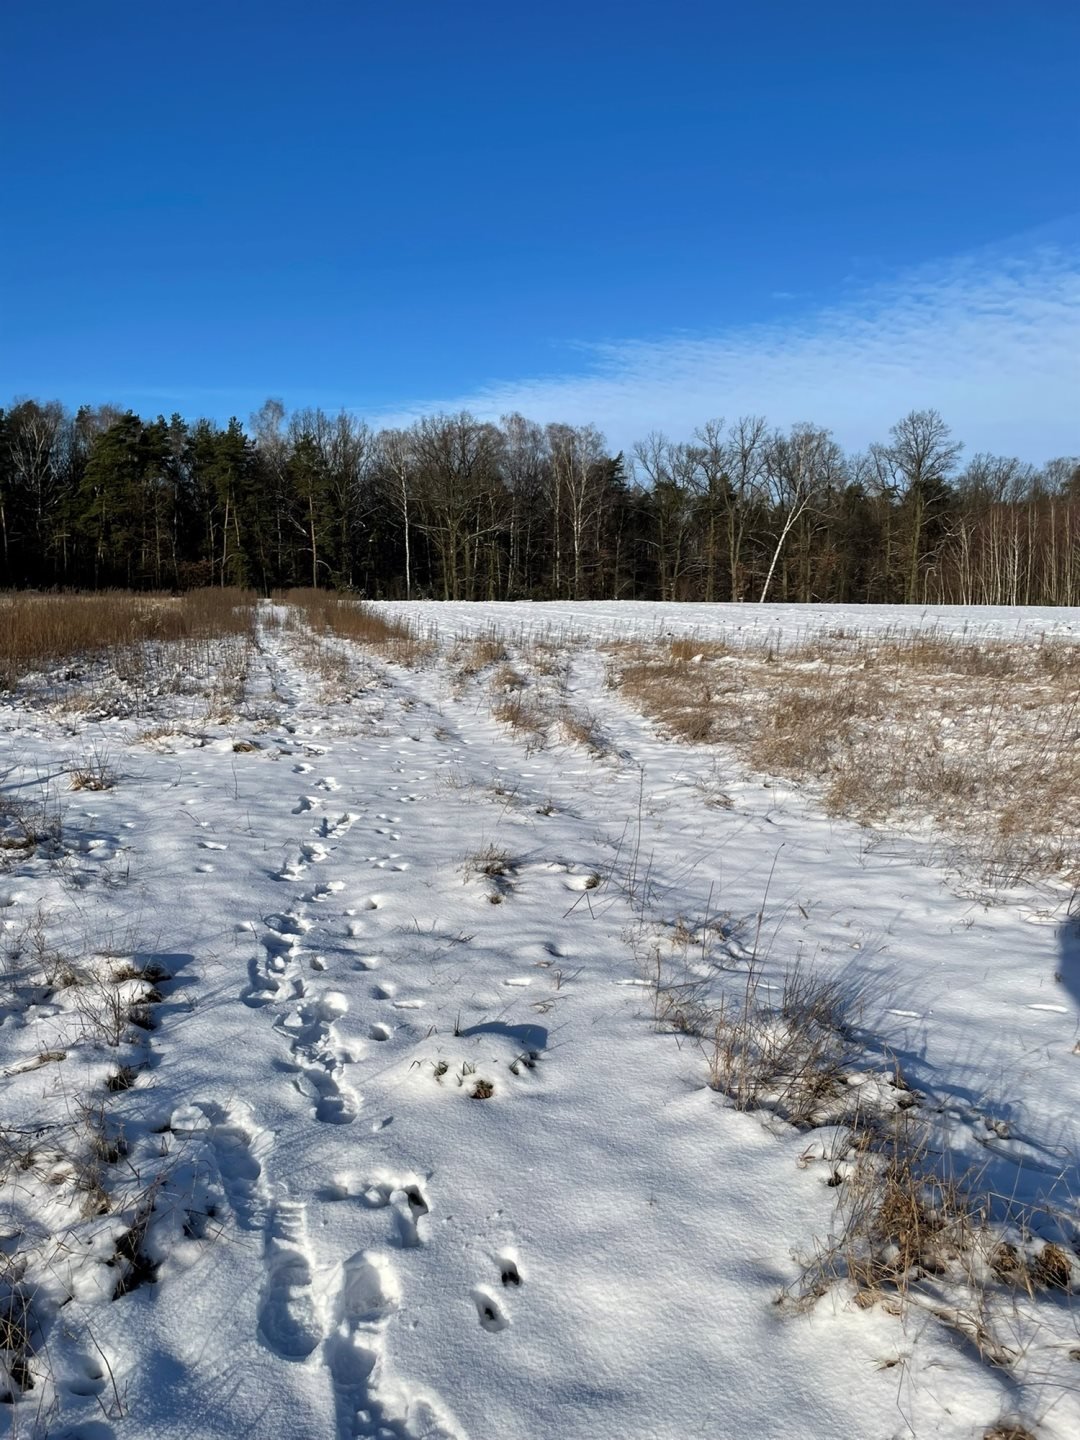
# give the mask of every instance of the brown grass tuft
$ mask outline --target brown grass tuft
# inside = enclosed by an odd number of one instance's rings
[[[493,706],[492,713],[497,721],[526,736],[530,748],[540,748],[547,740],[548,718],[535,702],[519,692],[512,692]]]

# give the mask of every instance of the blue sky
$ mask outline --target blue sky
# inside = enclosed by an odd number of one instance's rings
[[[681,435],[709,416],[760,409],[781,423],[810,417],[861,444],[913,405],[936,405],[974,447],[1016,449],[1032,460],[1080,447],[1080,114],[1074,93],[1080,7],[1067,0],[915,0],[908,4],[549,1],[531,7],[477,0],[236,0],[124,3],[40,0],[5,10],[3,287],[0,296],[0,397],[28,394],[242,418],[268,395],[396,418],[464,402],[487,414],[518,405],[540,418],[594,419],[621,445],[651,427]]]

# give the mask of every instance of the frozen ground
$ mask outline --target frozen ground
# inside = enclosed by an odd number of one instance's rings
[[[212,725],[196,699],[141,700],[141,714],[75,713],[59,704],[0,706],[4,791],[51,821],[32,850],[7,851],[0,891],[8,971],[0,1028],[6,1170],[0,1224],[9,1296],[26,1302],[30,1353],[15,1373],[0,1432],[97,1440],[174,1436],[418,1440],[586,1440],[979,1438],[1005,1416],[1052,1440],[1080,1435],[1079,1338],[1068,1292],[1014,1308],[1015,1365],[995,1368],[927,1308],[858,1307],[841,1285],[795,1316],[775,1304],[805,1255],[836,1226],[828,1135],[739,1110],[710,1086],[702,1041],[657,1027],[655,972],[716,1002],[741,990],[752,954],[774,983],[797,960],[862,995],[855,1081],[902,1070],[928,1110],[940,1115],[958,1168],[977,1161],[996,1192],[1034,1201],[1053,1193],[1065,1238],[1076,1219],[1080,945],[1066,920],[1068,897],[1051,886],[980,902],[934,865],[932,847],[828,819],[800,790],[740,771],[721,752],[664,741],[605,684],[602,662],[583,638],[721,627],[728,633],[928,625],[1028,642],[1042,633],[1080,635],[1078,612],[837,610],[804,607],[418,605],[409,612],[447,648],[456,635],[502,628],[515,645],[539,630],[566,643],[566,701],[589,708],[605,740],[601,752],[555,741],[539,749],[492,717],[485,676],[457,677],[439,657],[411,671],[356,651],[339,679],[265,606],[237,719]],[[69,793],[66,777],[90,753],[106,757],[115,785]],[[719,766],[730,809],[708,804]],[[142,1001],[151,1030],[122,1023]]]

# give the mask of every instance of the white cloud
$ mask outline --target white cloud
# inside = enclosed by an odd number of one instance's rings
[[[1080,247],[1058,245],[1011,256],[990,252],[913,272],[801,319],[705,335],[623,340],[581,348],[588,358],[579,372],[493,382],[470,394],[409,406],[383,423],[402,423],[425,411],[468,409],[487,419],[516,409],[538,420],[593,421],[605,431],[613,447],[626,447],[653,428],[680,439],[709,417],[758,413],[781,425],[807,419],[831,427],[843,444],[854,449],[886,435],[888,427],[911,408],[938,408],[970,451],[988,449],[1036,461],[1080,450]]]

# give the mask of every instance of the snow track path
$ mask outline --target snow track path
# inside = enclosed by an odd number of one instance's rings
[[[158,1205],[189,1217],[163,1255],[159,1281],[94,1310],[93,1329],[124,1405],[110,1409],[75,1361],[49,1433],[77,1440],[239,1437],[261,1440],[832,1440],[838,1435],[975,1440],[1017,1400],[1012,1388],[935,1327],[824,1300],[809,1318],[781,1320],[773,1300],[798,1271],[793,1255],[834,1223],[829,1166],[809,1162],[806,1134],[735,1111],[705,1084],[706,1060],[696,1039],[656,1032],[648,984],[652,966],[678,963],[686,989],[739,977],[756,932],[779,960],[799,957],[866,988],[865,1031],[886,1036],[914,1084],[952,1117],[969,1154],[1002,1164],[1004,1183],[1076,1165],[1072,1118],[1080,1101],[1076,1008],[1055,981],[1053,927],[1019,908],[983,909],[955,895],[912,842],[876,857],[862,832],[815,814],[798,793],[729,775],[730,811],[702,803],[713,755],[663,741],[604,686],[600,662],[586,650],[573,655],[567,694],[588,703],[608,742],[602,755],[556,740],[544,749],[492,719],[485,678],[462,685],[440,661],[410,672],[355,652],[348,686],[329,696],[279,609],[263,606],[247,723],[178,734],[160,751],[133,743],[122,784],[93,800],[95,834],[123,835],[135,859],[125,892],[78,892],[83,912],[148,931],[147,950],[193,957],[124,1111],[176,1165]],[[1080,1434],[1075,1396],[1040,1413],[1039,1440]],[[707,937],[677,949],[678,929]]]

